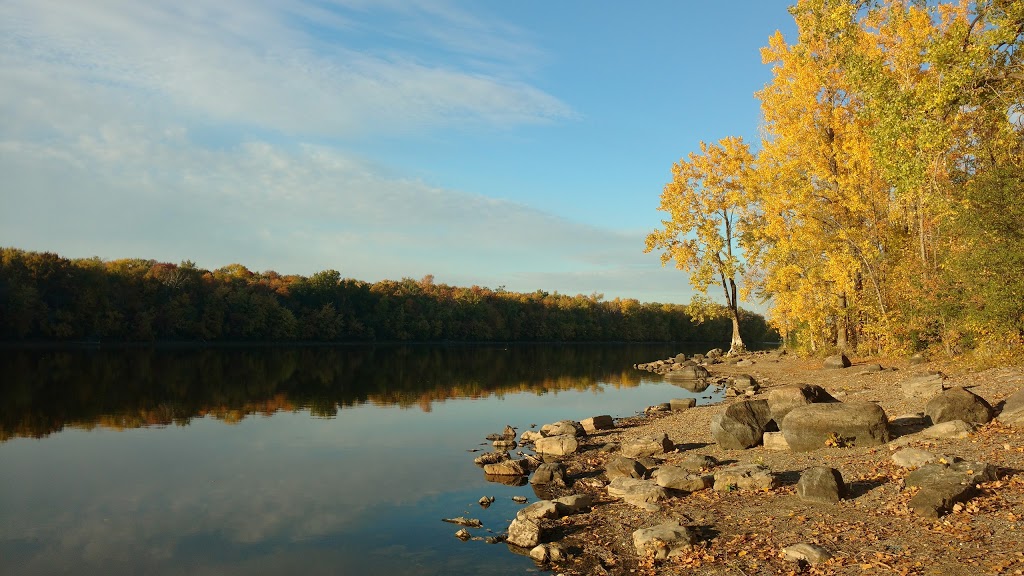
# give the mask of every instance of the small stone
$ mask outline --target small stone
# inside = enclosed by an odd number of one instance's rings
[[[654,474],[654,479],[659,486],[670,489],[688,492],[693,492],[710,488],[713,484],[713,476],[707,475],[695,474],[680,467],[671,465],[659,468]]]
[[[670,403],[662,403],[654,405],[647,407],[645,411],[647,414],[653,413],[667,412],[671,411],[671,407]]]
[[[540,563],[557,562],[568,558],[568,553],[564,546],[560,543],[556,543],[541,544],[531,549],[530,554],[531,558]]]
[[[528,502],[528,498],[524,496],[513,496],[512,499],[514,502],[522,504]]]
[[[973,424],[968,423],[961,420],[953,420],[940,423],[925,429],[921,433],[923,437],[938,439],[942,438],[961,439],[969,437],[978,428]]]
[[[789,450],[789,446],[782,432],[765,432],[763,436],[763,446],[765,450],[778,451],[784,451]]]
[[[696,403],[696,398],[679,398],[677,399],[671,399],[669,403],[672,411],[681,411],[689,409],[695,407]]]
[[[916,468],[937,461],[937,456],[927,451],[915,448],[905,448],[893,454],[891,458],[893,462],[899,466],[906,468]]]
[[[468,527],[482,527],[482,522],[478,519],[467,518],[461,516],[454,518],[446,518],[442,519],[442,521]]]
[[[580,422],[586,433],[591,434],[597,431],[612,429],[614,428],[614,421],[610,415],[601,415],[585,419]]]
[[[621,449],[623,455],[632,458],[659,455],[674,450],[675,446],[669,439],[667,434],[658,435],[642,437],[623,443]]]
[[[556,435],[546,437],[536,441],[534,449],[539,453],[561,456],[575,453],[579,447],[579,443],[574,435]]]
[[[806,562],[812,565],[826,561],[833,556],[824,548],[820,546],[808,543],[802,543],[783,548],[782,552],[785,560],[792,562]]]
[[[713,457],[707,455],[693,454],[674,464],[690,472],[698,472],[710,469],[718,465],[718,461]]]
[[[463,541],[468,541],[471,537],[471,535],[465,528],[458,530],[455,534],[456,537]]]
[[[768,467],[756,464],[737,464],[717,470],[714,475],[714,491],[726,491],[738,489],[748,489],[755,490],[776,488],[778,480]]]
[[[531,430],[527,430],[522,433],[520,440],[523,443],[533,443],[540,439],[544,437],[544,435],[538,431]]]
[[[481,507],[487,508],[495,501],[495,497],[491,496],[485,496],[480,498],[478,502]]]
[[[488,464],[484,465],[484,470],[485,474],[496,476],[523,476],[527,474],[529,470],[529,466],[525,460],[506,460],[493,464]]]

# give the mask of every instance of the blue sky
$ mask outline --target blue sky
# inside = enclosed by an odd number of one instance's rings
[[[304,274],[330,268],[366,281],[434,274],[439,283],[496,287],[686,303],[692,295],[683,272],[662,268],[656,254],[643,254],[643,238],[659,224],[658,199],[673,163],[705,142],[733,134],[756,141],[760,111],[752,93],[771,79],[758,51],[776,29],[792,38],[793,25],[784,1],[699,2],[686,0],[628,3],[599,1],[291,0],[87,0],[4,0],[0,13],[0,244],[76,257],[190,259],[206,269],[239,262],[253,269]]]

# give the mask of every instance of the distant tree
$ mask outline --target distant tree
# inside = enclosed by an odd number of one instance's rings
[[[749,176],[753,158],[748,147],[740,138],[728,137],[715,144],[700,143],[700,154],[694,153],[672,166],[673,179],[664,188],[658,209],[668,213],[670,218],[662,221],[663,227],[647,235],[645,253],[660,249],[662,265],[674,260],[677,268],[689,273],[690,285],[705,295],[713,283],[721,283],[732,325],[731,352],[736,353],[745,350],[740,327],[736,278],[743,274],[743,266],[738,256],[744,213],[749,205]]]

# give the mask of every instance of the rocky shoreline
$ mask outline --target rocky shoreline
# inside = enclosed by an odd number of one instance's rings
[[[698,393],[712,386],[727,396],[723,403],[696,407],[693,398],[669,399],[635,417],[616,420],[602,414],[578,422],[566,420],[518,434],[512,427],[489,437],[495,449],[476,458],[489,479],[515,485],[531,484],[539,500],[521,508],[504,533],[487,537],[490,543],[505,541],[514,552],[532,556],[543,569],[563,574],[865,574],[1024,574],[1024,368],[974,370],[917,359],[846,359],[808,360],[773,352],[728,357],[717,349],[691,359],[682,355],[634,366],[665,375],[666,380]],[[533,452],[510,452],[520,445],[533,446]]]

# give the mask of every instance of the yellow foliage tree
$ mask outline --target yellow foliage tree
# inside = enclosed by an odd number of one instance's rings
[[[658,209],[668,213],[670,218],[662,221],[663,227],[647,235],[645,253],[660,249],[663,266],[673,260],[678,269],[689,272],[689,281],[696,290],[706,294],[711,286],[720,282],[733,327],[730,353],[737,353],[746,349],[740,332],[737,284],[736,279],[743,274],[744,268],[739,256],[745,214],[750,205],[751,174],[753,157],[748,147],[740,138],[728,137],[715,144],[700,143],[700,153],[692,153],[672,166],[672,180],[664,187]]]

